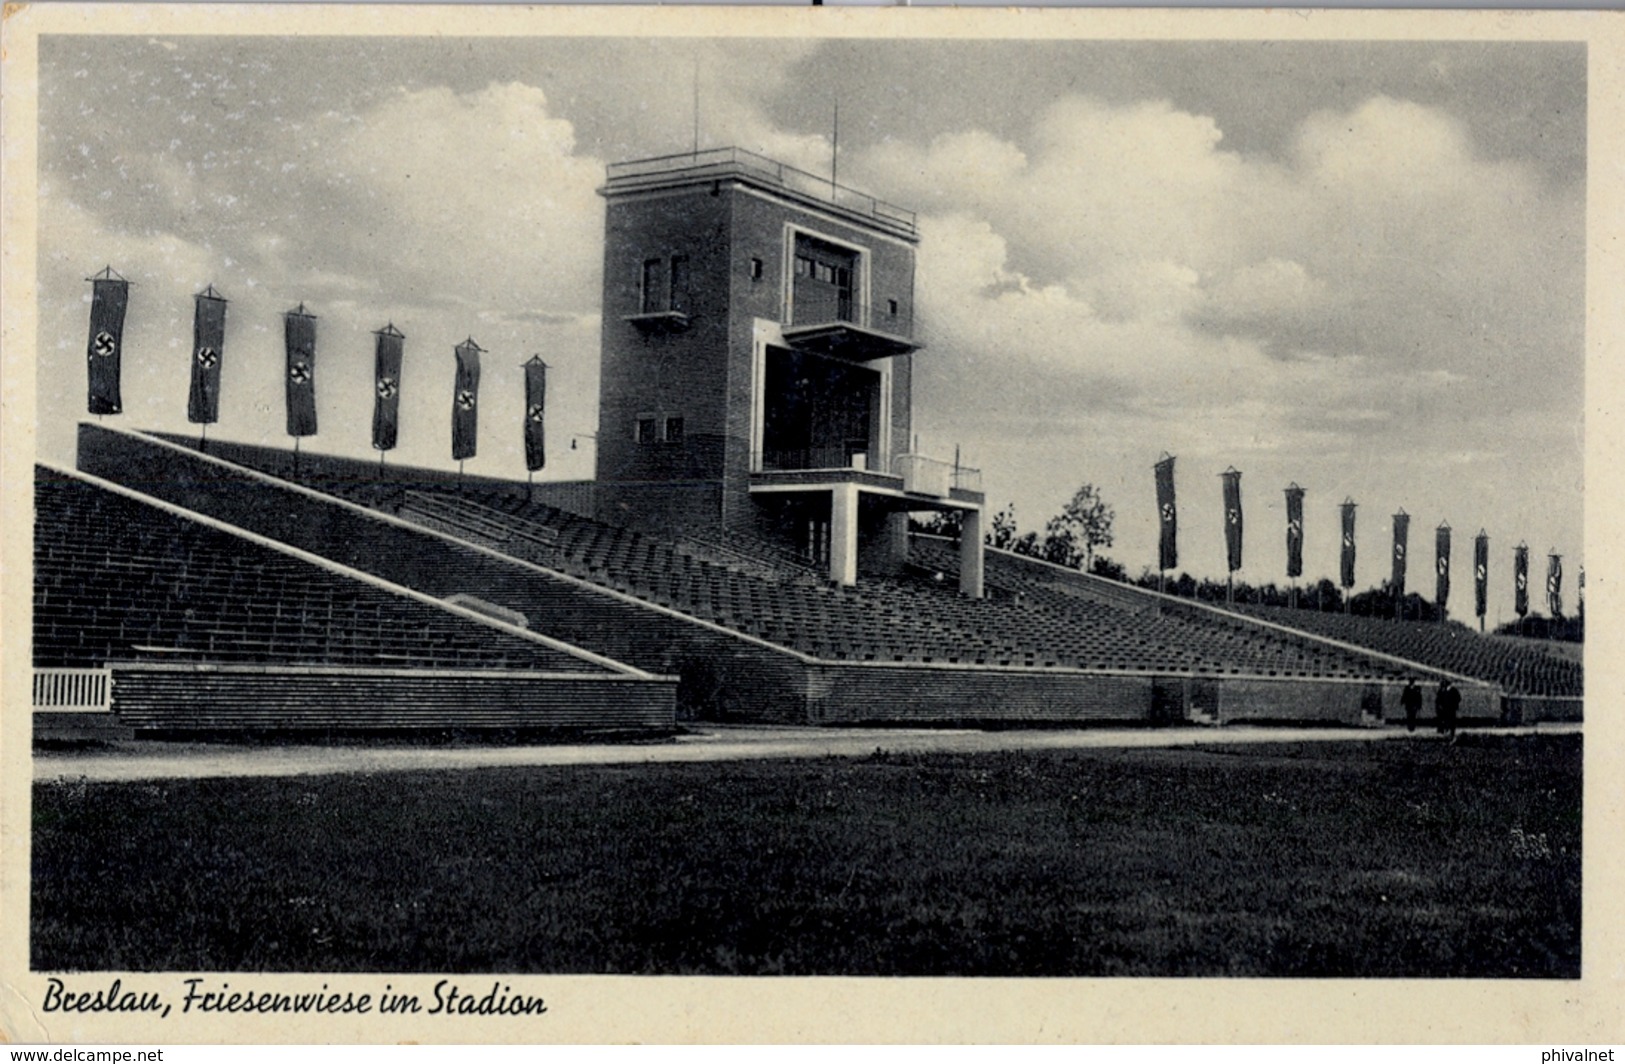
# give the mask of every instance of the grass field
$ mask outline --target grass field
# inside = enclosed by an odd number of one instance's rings
[[[1455,746],[1426,741],[951,755],[883,755],[860,760],[671,764],[126,784],[37,784],[34,793],[32,960],[37,969],[593,972],[623,973],[1578,977],[1580,956],[1581,743],[1578,736],[1465,737]]]

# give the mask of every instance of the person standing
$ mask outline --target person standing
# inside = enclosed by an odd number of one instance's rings
[[[1440,679],[1435,695],[1435,715],[1436,733],[1442,735],[1446,730],[1446,706],[1450,684],[1449,679]]]
[[[1456,736],[1457,720],[1462,697],[1460,690],[1451,682],[1447,680],[1444,693],[1443,709],[1443,729],[1453,740]]]
[[[1422,690],[1414,677],[1408,680],[1401,696],[1401,704],[1404,711],[1408,732],[1414,732],[1416,723],[1423,701]]]

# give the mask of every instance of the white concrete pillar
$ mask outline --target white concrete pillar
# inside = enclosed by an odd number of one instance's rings
[[[960,592],[972,598],[982,598],[984,594],[984,547],[982,525],[982,510],[979,508],[961,511],[960,555],[959,560]]]
[[[893,568],[900,572],[908,562],[909,552],[908,522],[909,514],[905,512],[898,512],[887,515],[886,524],[888,540],[889,559]]]
[[[830,579],[840,584],[850,586],[856,584],[858,565],[858,487],[854,484],[837,484],[832,488],[830,530]]]

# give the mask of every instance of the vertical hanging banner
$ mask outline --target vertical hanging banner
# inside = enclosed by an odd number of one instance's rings
[[[93,285],[87,352],[88,366],[88,412],[95,415],[118,414],[122,411],[121,383],[122,334],[128,297],[128,281],[114,272],[110,266],[90,280]]]
[[[1222,473],[1223,482],[1224,514],[1228,570],[1233,573],[1242,567],[1243,521],[1240,488],[1241,472],[1231,468]]]
[[[402,368],[404,335],[389,322],[384,328],[375,332],[375,404],[372,435],[374,450],[385,451],[393,449],[397,443],[399,419],[400,385]]]
[[[1561,591],[1562,571],[1561,556],[1555,553],[1551,553],[1548,560],[1547,593],[1549,615],[1554,619],[1562,616],[1562,606]]]
[[[474,456],[477,449],[477,410],[480,369],[479,355],[483,350],[470,338],[455,348],[456,368],[452,417],[452,459],[458,461]]]
[[[314,372],[315,364],[316,318],[306,312],[302,302],[297,309],[285,312],[286,383],[287,434],[296,438],[317,434]]]
[[[213,424],[217,422],[222,366],[224,329],[227,301],[210,285],[195,297],[194,336],[191,365],[191,380],[188,403],[188,420],[195,424]]]
[[[1341,523],[1342,529],[1340,583],[1341,587],[1346,590],[1354,586],[1355,576],[1356,546],[1355,542],[1356,504],[1350,499],[1346,499],[1341,505]]]
[[[1515,550],[1515,611],[1521,619],[1528,613],[1528,547],[1521,543]]]
[[[537,354],[524,364],[525,378],[525,416],[523,432],[526,466],[527,470],[533,472],[545,467],[545,418],[547,365]]]
[[[1154,465],[1157,502],[1160,526],[1159,547],[1159,571],[1171,570],[1177,567],[1177,512],[1175,497],[1174,468],[1175,457],[1166,455]]]
[[[1489,538],[1482,528],[1475,539],[1474,551],[1475,609],[1477,617],[1482,618],[1487,615],[1487,576],[1489,560]]]
[[[1393,518],[1393,558],[1391,580],[1391,586],[1396,599],[1402,601],[1405,593],[1407,566],[1407,553],[1409,517],[1402,508]]]
[[[1294,482],[1285,489],[1287,512],[1286,544],[1287,548],[1287,576],[1293,580],[1302,576],[1303,512],[1303,502],[1305,491]]]
[[[1436,603],[1442,615],[1447,604],[1450,587],[1451,527],[1445,522],[1436,528]]]

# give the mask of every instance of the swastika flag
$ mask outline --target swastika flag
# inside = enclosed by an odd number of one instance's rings
[[[1393,516],[1393,558],[1391,584],[1394,593],[1398,598],[1403,599],[1405,592],[1407,568],[1407,552],[1409,516],[1402,510]]]
[[[1475,540],[1474,553],[1475,605],[1476,616],[1483,618],[1487,612],[1487,574],[1489,562],[1489,536],[1482,529]]]
[[[545,464],[545,418],[547,365],[538,354],[524,364],[526,401],[523,434],[527,470],[533,471],[543,468]]]
[[[396,447],[398,432],[400,396],[404,336],[390,323],[375,333],[375,406],[373,424],[373,448],[380,451],[387,451]]]
[[[1356,547],[1355,541],[1356,505],[1352,500],[1346,500],[1341,506],[1341,547],[1340,584],[1342,588],[1347,589],[1354,587],[1355,577]]]
[[[297,309],[285,313],[286,381],[287,431],[290,436],[299,437],[315,435],[317,431],[317,418],[315,396],[315,366],[316,318],[306,312],[302,303]]]
[[[121,382],[122,333],[128,297],[128,281],[116,275],[109,267],[92,280],[93,290],[87,351],[88,369],[88,412],[95,415],[116,414],[122,411]]]
[[[227,303],[210,285],[195,297],[194,340],[192,351],[190,387],[188,402],[188,421],[197,424],[212,424],[217,422],[222,368],[224,328]]]
[[[452,414],[452,459],[458,461],[474,456],[477,450],[477,414],[481,348],[470,338],[455,348],[456,367]]]
[[[1445,609],[1450,590],[1451,527],[1446,523],[1440,525],[1436,530],[1436,602],[1441,612]]]
[[[1528,613],[1528,546],[1520,544],[1515,550],[1515,611],[1521,619]]]
[[[1159,538],[1159,570],[1170,570],[1177,567],[1177,510],[1175,498],[1174,467],[1175,457],[1169,456],[1157,462],[1154,468],[1160,529]]]
[[[1221,475],[1223,479],[1224,515],[1228,570],[1233,573],[1242,567],[1243,521],[1240,488],[1241,472],[1231,468]]]
[[[1287,576],[1292,579],[1302,576],[1303,512],[1304,489],[1294,483],[1285,489],[1287,512],[1286,544],[1287,548]]]

